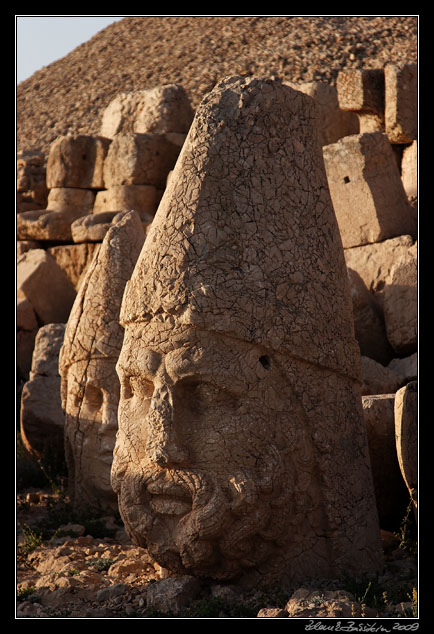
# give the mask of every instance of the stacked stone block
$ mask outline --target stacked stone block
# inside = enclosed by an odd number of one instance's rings
[[[404,64],[399,65],[389,63],[382,69],[348,69],[339,73],[337,80],[337,89],[339,104],[342,110],[354,113],[358,116],[360,124],[360,133],[378,131],[384,133],[394,148],[400,171],[403,152],[417,141],[418,131],[418,68],[416,64]],[[406,171],[416,171],[417,167],[417,149],[407,159]],[[418,195],[412,192],[411,196]],[[407,164],[411,162],[412,168]]]

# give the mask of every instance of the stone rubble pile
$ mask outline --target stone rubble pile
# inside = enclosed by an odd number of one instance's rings
[[[343,70],[338,76],[336,89],[323,82],[289,85],[311,96],[315,103],[327,179],[343,245],[351,292],[355,334],[361,351],[363,380],[361,394],[381,529],[389,530],[403,516],[410,497],[417,510],[417,147],[417,70],[414,64],[387,64],[382,70]],[[55,439],[61,453],[64,416],[61,406],[58,361],[64,330],[87,270],[98,254],[107,232],[130,210],[136,211],[147,234],[193,119],[193,110],[181,85],[171,84],[151,90],[119,94],[103,112],[99,136],[62,136],[53,142],[45,165],[42,155],[21,153],[17,162],[17,373],[23,387],[21,402],[21,433],[27,449],[39,456],[46,436]],[[70,545],[65,541],[53,555],[53,566],[34,557],[35,568],[41,575],[35,583],[48,593],[55,588],[78,591],[84,574],[89,584],[98,573],[80,563],[78,576],[54,575]],[[144,553],[129,552],[117,561],[120,545],[89,547],[88,557],[105,556],[124,566],[127,582],[148,583],[156,574]],[[306,609],[319,603],[313,590],[299,589],[283,608],[263,609],[258,617],[299,617],[313,614]],[[316,612],[316,616],[360,616],[360,608],[349,595],[331,592],[321,595],[327,606]],[[158,583],[174,584],[174,578],[152,584],[147,594],[147,607],[158,606]],[[139,594],[134,593],[132,612],[142,607]],[[106,589],[113,600],[117,586],[108,582]],[[105,591],[100,589],[94,598],[97,605]],[[22,617],[33,611],[21,604]],[[190,599],[195,593],[189,585],[186,594]],[[119,584],[119,596],[127,590]],[[69,557],[68,567],[77,567]],[[136,567],[144,560],[143,570]]]

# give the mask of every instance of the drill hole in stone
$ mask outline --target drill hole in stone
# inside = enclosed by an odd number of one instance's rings
[[[270,360],[268,356],[261,356],[259,359],[259,361],[264,368],[268,370],[271,366]]]
[[[350,178],[347,176],[345,176],[344,179],[343,178],[345,184],[349,183],[350,182]]]

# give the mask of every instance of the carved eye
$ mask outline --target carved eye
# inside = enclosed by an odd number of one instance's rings
[[[142,398],[151,398],[154,391],[154,387],[152,382],[146,380],[138,377],[134,375],[130,376],[126,376],[121,380],[122,396],[125,399],[129,399],[135,396]]]
[[[99,410],[103,403],[103,393],[101,389],[95,385],[91,384],[86,384],[83,400],[83,405],[94,410]]]

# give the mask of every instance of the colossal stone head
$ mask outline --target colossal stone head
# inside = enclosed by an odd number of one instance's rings
[[[131,274],[145,238],[144,231],[138,214],[133,211],[118,215],[120,220],[109,229],[82,282],[67,323],[64,340],[59,359],[62,407],[65,412],[65,450],[68,469],[70,495],[76,508],[88,506],[117,507],[117,501],[110,482],[110,475],[117,424],[117,412],[119,397],[119,382],[115,367],[122,343],[123,330],[119,323],[119,314],[122,297],[126,282]]]
[[[309,97],[277,81],[235,77],[223,79],[201,103],[124,295],[119,319],[126,331],[117,367],[121,385],[119,423],[112,470],[112,482],[127,531],[134,542],[146,548],[160,564],[176,573],[251,583],[281,580],[294,581],[352,571],[374,571],[381,566],[379,533],[360,395],[360,355],[354,336],[350,295],[342,246],[331,202],[313,116],[314,104]]]

